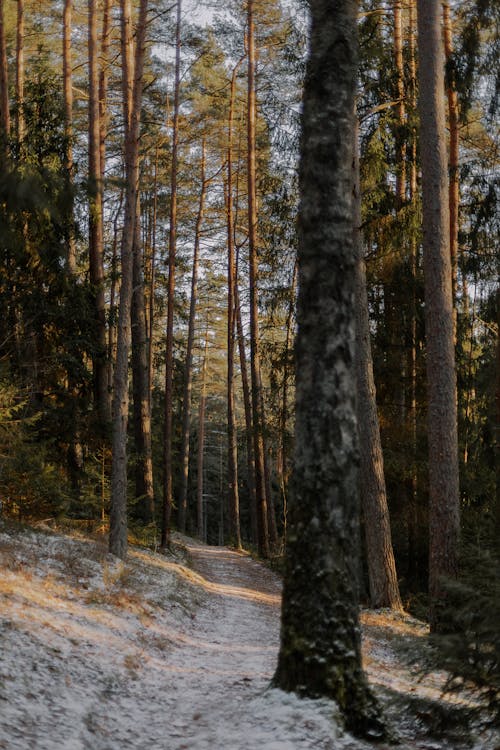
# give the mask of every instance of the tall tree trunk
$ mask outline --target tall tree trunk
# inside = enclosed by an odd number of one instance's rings
[[[108,120],[107,103],[107,99],[109,72],[110,26],[110,10],[111,0],[104,0],[102,15],[101,54],[101,64],[99,72],[99,140],[100,170],[101,185],[105,178],[106,150],[106,140]],[[103,191],[101,191],[101,201],[103,197]]]
[[[408,560],[407,574],[410,581],[416,585],[419,578],[420,570],[418,549],[419,525],[417,459],[417,293],[417,237],[414,229],[410,237],[409,260],[409,268],[411,288],[410,295],[409,327],[410,338],[407,356],[407,372],[409,380],[408,397],[408,419],[410,439],[410,475],[407,494]],[[415,39],[416,29],[415,0],[409,0],[408,46],[409,56],[409,105],[413,116],[417,108],[416,85],[416,62]],[[416,212],[417,190],[417,134],[416,129],[413,125],[411,134],[409,192],[410,200]]]
[[[178,137],[180,78],[181,26],[181,0],[177,0],[176,40],[174,93],[174,105],[172,129],[172,152],[169,242],[167,318],[166,336],[165,412],[164,423],[164,453],[163,457],[164,469],[163,511],[162,518],[161,543],[162,549],[170,545],[170,528],[173,497],[173,469],[172,465],[173,431],[173,358],[175,273],[177,230],[177,181],[178,159]]]
[[[352,139],[355,128],[354,109],[357,67],[357,4],[348,0],[310,0],[312,21],[303,102],[300,169],[298,330],[296,349],[296,440],[293,488],[290,505],[282,613],[281,645],[274,683],[280,688],[313,697],[326,696],[336,701],[349,729],[361,735],[384,735],[378,709],[362,669],[358,613],[359,513],[358,460],[355,407],[355,292],[356,258],[353,249],[353,210]]]
[[[153,340],[154,326],[156,271],[157,224],[157,203],[158,167],[158,147],[156,147],[155,155],[153,193],[152,237],[151,242],[151,267],[149,283],[149,304],[148,327],[148,339],[149,343],[148,350],[148,378],[149,382],[148,389],[150,400],[150,412],[151,410],[151,405],[153,382],[153,377],[154,345]]]
[[[450,250],[452,281],[452,296],[454,304],[454,322],[456,339],[456,319],[457,313],[456,302],[458,278],[458,240],[459,218],[459,203],[460,199],[459,188],[459,108],[455,77],[451,67],[453,48],[452,24],[450,14],[450,5],[448,0],[443,0],[443,25],[444,45],[446,62],[449,66],[446,86],[448,109],[449,143],[449,216]]]
[[[16,50],[16,135],[19,147],[21,147],[24,136],[25,125],[24,112],[24,84],[25,74],[24,51],[24,37],[25,33],[24,12],[24,0],[17,0]]]
[[[279,442],[277,456],[277,470],[281,494],[283,521],[284,526],[283,531],[283,536],[286,543],[287,494],[288,474],[287,464],[286,436],[289,402],[288,392],[289,386],[288,382],[289,378],[289,353],[292,347],[294,314],[296,303],[296,292],[298,272],[298,264],[295,260],[290,291],[290,298],[286,324],[285,357],[283,368],[283,376],[280,417],[280,429]]]
[[[234,240],[233,194],[233,128],[236,79],[238,68],[244,58],[241,58],[234,68],[232,72],[228,120],[226,208],[228,267],[227,273],[228,281],[227,320],[227,414],[229,516],[231,541],[237,548],[241,547],[238,476],[237,441],[237,429],[235,415],[234,382],[236,295],[236,270]]]
[[[402,7],[401,0],[394,0],[393,7],[394,33],[394,52],[397,81],[397,108],[398,130],[396,137],[396,205],[399,211],[403,205],[406,197],[406,140],[403,129],[405,124],[405,97],[404,74],[403,60]]]
[[[427,357],[429,473],[429,520],[430,524],[429,589],[431,600],[430,625],[434,632],[443,629],[443,609],[446,597],[442,579],[457,577],[460,517],[459,504],[456,380],[455,373],[453,309],[451,275],[448,189],[444,89],[444,52],[441,31],[441,0],[418,0],[419,88],[420,133],[422,169],[425,308]]]
[[[179,505],[179,530],[185,533],[186,525],[189,470],[189,454],[191,411],[192,377],[192,367],[196,311],[198,292],[198,273],[201,229],[203,220],[207,181],[205,175],[205,143],[203,139],[202,149],[199,205],[195,230],[195,238],[192,267],[191,292],[184,380],[184,388],[182,430],[181,464],[182,476],[181,493]]]
[[[4,0],[0,0],[0,150],[6,161],[8,154],[8,141],[10,134],[10,112],[8,82],[8,67],[4,17]]]
[[[255,480],[257,504],[258,538],[259,555],[267,558],[270,552],[269,547],[268,517],[265,476],[264,416],[262,408],[262,385],[260,363],[260,353],[258,307],[258,263],[257,230],[255,129],[256,109],[255,78],[255,39],[253,5],[253,0],[248,0],[247,5],[248,82],[247,121],[247,142],[248,162],[247,166],[248,184],[248,232],[249,254],[250,309],[251,379],[254,454],[255,466]]]
[[[95,401],[100,420],[103,425],[109,423],[111,415],[110,410],[110,399],[108,389],[105,294],[104,285],[104,263],[101,166],[100,161],[99,79],[97,33],[97,0],[88,0],[88,48],[89,70],[89,214],[89,252],[90,280],[92,285],[95,314],[95,351],[93,355],[93,368]]]
[[[198,536],[202,541],[206,542],[204,507],[203,499],[204,487],[204,452],[205,430],[206,400],[206,376],[208,361],[208,324],[205,339],[204,355],[202,369],[202,378],[200,399],[199,406],[198,431],[197,473],[197,522]]]
[[[114,369],[112,459],[110,526],[110,552],[122,558],[126,557],[127,547],[127,437],[128,415],[128,359],[130,346],[133,267],[133,246],[139,184],[139,154],[138,150],[140,127],[147,13],[147,0],[141,0],[136,33],[135,57],[133,61],[133,45],[131,0],[122,0],[122,53],[123,103],[125,127],[125,151],[126,175],[125,215],[121,249],[122,278],[120,292],[116,364]]]
[[[365,265],[361,233],[361,197],[359,181],[359,167],[357,129],[354,143],[354,179],[355,183],[354,206],[355,224],[353,238],[356,259],[355,298],[356,320],[356,364],[358,436],[360,451],[360,482],[366,544],[371,606],[376,608],[387,607],[397,610],[403,610],[400,596],[392,544],[390,520],[386,492],[383,457],[376,403],[376,391],[373,371]]]
[[[245,418],[245,427],[248,483],[249,504],[251,528],[251,540],[257,543],[258,539],[257,504],[255,482],[255,465],[253,435],[251,398],[246,355],[244,334],[237,282],[237,275],[236,273],[235,298],[235,306],[238,344],[244,408]]]
[[[69,191],[73,190],[73,99],[72,76],[72,44],[71,40],[72,26],[72,0],[65,0],[63,10],[63,86],[65,121],[65,134],[66,142],[65,165]],[[73,277],[76,273],[77,268],[73,205],[71,205],[70,225],[68,229],[66,259],[68,273]]]
[[[141,247],[140,216],[140,202],[138,199],[134,230],[132,318],[131,323],[134,427],[135,449],[135,483],[136,515],[145,525],[154,521],[154,495],[151,426],[148,361],[148,349],[145,307],[143,266],[143,255]]]

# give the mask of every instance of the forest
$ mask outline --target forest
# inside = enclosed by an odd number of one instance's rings
[[[357,605],[407,612],[430,625],[442,662],[457,681],[474,685],[498,719],[500,708],[500,267],[498,206],[500,151],[498,122],[500,11],[494,0],[359,0],[229,0],[222,4],[181,0],[0,0],[0,518],[7,524],[50,523],[59,528],[105,533],[112,554],[125,561],[131,545],[167,553],[177,532],[213,545],[249,551],[284,576],[282,639],[275,683],[286,690],[337,699],[348,728],[364,736],[385,733],[358,662]],[[338,686],[323,664],[336,663],[331,644],[353,625],[354,657]]]

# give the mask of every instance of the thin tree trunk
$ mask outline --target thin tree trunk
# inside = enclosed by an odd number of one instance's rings
[[[289,354],[293,339],[292,325],[294,320],[294,313],[296,302],[296,291],[298,272],[298,264],[295,260],[290,291],[290,298],[286,324],[285,356],[283,370],[283,378],[281,402],[280,423],[280,431],[277,458],[277,470],[281,494],[283,521],[283,536],[286,543],[287,490],[288,478],[286,447],[286,430],[288,415],[288,404]]]
[[[174,95],[174,105],[172,129],[172,154],[171,177],[170,216],[169,241],[167,317],[166,337],[165,411],[164,424],[164,481],[161,544],[162,548],[170,546],[170,528],[173,497],[173,469],[172,465],[173,431],[173,357],[175,274],[177,231],[177,181],[178,159],[178,137],[180,78],[181,26],[181,0],[177,0],[176,39]]]
[[[207,181],[205,175],[205,143],[203,139],[202,148],[199,205],[196,223],[192,270],[190,306],[184,380],[184,389],[182,427],[181,467],[182,472],[181,483],[181,493],[179,507],[179,530],[185,533],[186,525],[189,470],[189,454],[191,411],[192,377],[192,366],[195,329],[196,309],[198,297],[198,274],[200,243],[200,236],[203,219]]]
[[[142,96],[147,14],[147,0],[141,0],[136,35],[135,58],[133,62],[133,45],[131,0],[122,0],[122,45],[123,101],[125,128],[126,193],[125,198],[125,216],[121,250],[122,282],[121,280],[116,363],[114,373],[112,458],[110,527],[110,552],[122,558],[126,557],[127,547],[127,436],[128,414],[128,359],[130,346],[133,267],[133,246],[139,183],[139,154],[138,150]]]
[[[255,78],[255,40],[253,6],[253,0],[248,0],[247,10],[248,78],[247,129],[248,163],[247,167],[248,185],[248,230],[249,252],[251,373],[251,385],[255,474],[255,480],[257,504],[258,538],[259,554],[263,557],[270,557],[265,473],[264,418],[262,407],[262,396],[258,309],[258,264],[257,231],[255,127],[256,109]]]
[[[228,267],[227,334],[227,412],[228,472],[230,537],[232,542],[238,549],[241,545],[238,478],[237,439],[237,431],[235,415],[234,384],[234,376],[236,297],[235,291],[236,285],[236,270],[234,240],[233,189],[233,130],[234,108],[237,70],[243,59],[242,57],[234,68],[232,72],[228,121],[227,166],[226,202],[227,230]]]
[[[8,67],[4,17],[4,0],[0,0],[0,148],[3,156],[7,161],[8,153],[8,141],[10,134],[10,111],[8,81]]]
[[[404,78],[402,32],[402,5],[401,0],[394,0],[393,7],[394,33],[394,52],[397,81],[397,107],[398,131],[396,137],[396,205],[399,211],[403,205],[406,197],[406,141],[403,131],[405,120],[405,95]]]
[[[104,0],[102,22],[101,45],[101,62],[99,74],[99,141],[100,171],[101,185],[105,178],[106,152],[106,140],[108,119],[107,104],[108,81],[109,77],[108,69],[109,65],[110,33],[110,14],[111,0]],[[101,202],[103,198],[103,192],[101,189]]]
[[[16,38],[16,135],[19,147],[21,148],[25,130],[24,109],[24,83],[25,75],[24,52],[24,36],[25,32],[24,13],[24,0],[17,0],[17,15]]]
[[[454,304],[454,323],[456,340],[457,312],[456,302],[458,279],[458,240],[459,218],[459,203],[460,199],[459,186],[459,108],[455,77],[449,67],[446,86],[448,109],[449,143],[449,218],[450,250],[452,281],[452,296]],[[451,62],[453,51],[452,24],[450,14],[450,5],[448,0],[443,0],[443,29],[445,56],[447,63]]]
[[[354,251],[357,257],[355,287],[356,329],[356,364],[358,436],[360,451],[360,482],[366,544],[371,606],[375,608],[387,607],[397,610],[403,610],[399,589],[392,543],[390,520],[386,492],[383,457],[376,403],[376,391],[373,371],[365,265],[361,233],[361,197],[360,196],[357,128],[354,143],[355,218],[354,235]]]
[[[197,520],[198,536],[202,541],[206,542],[205,523],[203,498],[204,488],[204,479],[203,475],[204,467],[205,416],[206,414],[206,376],[208,361],[208,324],[205,339],[204,356],[202,370],[202,375],[201,392],[199,406],[198,429],[197,477]]]
[[[121,215],[124,198],[124,190],[122,188],[118,205],[113,222],[113,238],[111,264],[111,279],[110,292],[109,315],[108,338],[108,387],[110,394],[113,389],[114,367],[116,356],[117,309],[116,300],[119,293],[118,254],[118,220]]]
[[[408,536],[408,578],[416,585],[420,571],[418,549],[419,523],[418,498],[417,451],[417,399],[416,395],[417,381],[417,241],[415,229],[410,236],[409,265],[411,289],[410,294],[410,345],[408,351],[408,359],[407,369],[409,381],[408,418],[411,445],[410,464],[411,468],[408,486],[408,512],[407,516]],[[415,11],[415,0],[409,0],[408,46],[409,50],[409,105],[414,115],[417,107],[416,90],[416,64],[415,41],[416,24]],[[413,126],[411,135],[409,196],[416,212],[415,204],[418,198],[417,189],[417,130]]]
[[[236,283],[235,288],[235,298],[237,333],[239,353],[245,420],[245,427],[249,502],[252,541],[257,542],[258,540],[257,504],[255,482],[255,465],[253,435],[251,398],[246,355],[244,335],[238,289]]]
[[[108,387],[106,332],[106,317],[104,285],[104,262],[102,200],[102,187],[100,157],[99,84],[97,31],[97,0],[88,0],[88,48],[89,70],[89,201],[89,263],[95,313],[95,342],[96,350],[93,355],[93,368],[95,401],[101,424],[107,424],[110,420],[110,401]]]
[[[441,0],[418,0],[419,87],[420,130],[422,167],[424,268],[428,391],[429,492],[430,549],[429,566],[429,589],[431,600],[430,625],[434,632],[443,629],[443,609],[446,597],[442,579],[457,577],[460,517],[459,512],[458,452],[457,431],[457,404],[454,348],[454,323],[451,274],[449,218],[448,166],[445,131],[444,75],[444,52],[441,31]]]
[[[73,190],[73,99],[72,80],[72,45],[71,41],[72,23],[72,0],[65,0],[63,10],[63,91],[64,99],[66,148],[65,157],[65,166],[69,191]],[[66,264],[68,272],[71,276],[75,276],[77,268],[75,235],[74,230],[74,212],[72,203],[67,238]]]
[[[151,405],[153,382],[153,370],[154,352],[153,335],[154,331],[155,295],[156,273],[156,249],[157,227],[157,196],[158,174],[158,147],[156,147],[155,156],[153,191],[153,203],[151,255],[151,270],[149,284],[149,306],[148,339],[149,343],[148,350],[148,389],[150,401],[150,412],[151,410]]]
[[[135,485],[136,515],[146,525],[153,521],[155,508],[154,499],[151,426],[148,367],[148,351],[144,292],[143,255],[141,247],[140,218],[140,203],[138,199],[134,230],[133,265],[132,327],[132,358],[135,458]]]

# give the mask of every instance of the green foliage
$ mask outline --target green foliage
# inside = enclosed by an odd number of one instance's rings
[[[463,572],[461,580],[447,583],[447,613],[448,630],[446,634],[433,636],[433,641],[440,666],[450,672],[444,689],[451,692],[469,688],[477,693],[488,710],[498,720],[500,716],[500,560],[485,546],[470,545],[465,551],[462,562]]]
[[[27,399],[20,396],[15,387],[4,381],[0,385],[0,496],[2,500],[2,510],[6,515],[20,519],[39,518],[45,515],[58,515],[66,509],[69,501],[69,488],[65,477],[46,444],[40,443],[37,438],[36,424],[40,415],[29,415],[29,408]]]

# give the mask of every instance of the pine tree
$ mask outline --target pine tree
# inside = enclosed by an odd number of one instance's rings
[[[300,171],[298,332],[297,337],[295,465],[288,531],[282,614],[281,646],[274,684],[284,689],[315,697],[326,696],[336,700],[349,729],[361,735],[381,736],[383,730],[375,702],[362,671],[358,614],[359,518],[358,460],[354,395],[355,387],[354,352],[354,296],[356,257],[353,251],[354,208],[353,203],[352,143],[357,64],[357,5],[349,0],[333,5],[326,0],[313,0],[310,4],[311,15],[310,46],[304,90]]]

